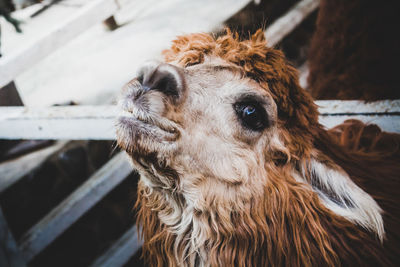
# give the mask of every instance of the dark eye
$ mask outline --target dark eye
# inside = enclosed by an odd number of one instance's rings
[[[256,131],[260,131],[267,127],[268,125],[268,119],[267,114],[265,110],[259,103],[255,102],[239,102],[234,105],[235,110],[242,124],[246,127],[252,130]]]

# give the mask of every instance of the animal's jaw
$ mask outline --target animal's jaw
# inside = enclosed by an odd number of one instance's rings
[[[141,120],[135,117],[124,115],[118,118],[117,135],[117,139],[119,146],[123,148],[130,156],[135,167],[142,176],[148,177],[150,187],[155,189],[158,188],[173,188],[177,177],[175,173],[169,166],[167,161],[176,150],[176,140],[179,136],[179,132],[169,131],[158,124]]]
[[[176,141],[180,136],[179,126],[174,122],[166,118],[161,115],[166,107],[162,95],[156,92],[149,92],[144,94],[142,86],[134,80],[126,86],[120,99],[118,105],[121,111],[117,121],[117,138],[118,144],[130,154],[145,154],[154,153],[171,149]]]
[[[172,124],[172,123],[162,118],[146,117],[125,111],[118,117],[117,124],[117,139],[120,146],[127,150],[136,146],[145,146],[141,148],[149,151],[153,151],[152,147],[157,148],[157,144],[163,146],[173,143],[177,140],[180,134],[178,130]],[[136,145],[131,143],[136,142]]]

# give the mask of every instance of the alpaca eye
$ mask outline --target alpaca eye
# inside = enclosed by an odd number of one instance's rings
[[[239,118],[241,122],[245,127],[255,131],[260,131],[264,129],[268,124],[267,114],[266,113],[264,109],[257,103],[249,103],[243,102],[245,103],[237,103],[235,106],[236,113]]]

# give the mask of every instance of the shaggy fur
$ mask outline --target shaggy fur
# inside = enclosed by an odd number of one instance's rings
[[[379,3],[368,0],[321,0],[318,16],[316,31],[311,42],[311,47],[309,53],[309,64],[310,72],[308,83],[313,97],[317,99],[363,99],[369,101],[383,99],[396,99],[400,98],[398,67],[400,59],[400,39],[396,33],[400,22],[398,15],[400,11],[398,1],[384,1]]]
[[[118,142],[128,152],[142,176],[136,206],[138,213],[137,223],[142,229],[144,257],[150,266],[380,266],[395,265],[399,255],[399,236],[398,177],[400,172],[398,148],[389,151],[385,141],[399,141],[398,137],[385,134],[374,128],[375,133],[371,134],[368,127],[357,122],[351,122],[327,132],[318,122],[318,110],[310,95],[299,86],[297,73],[280,51],[267,47],[261,29],[248,40],[240,42],[235,34],[229,33],[216,39],[207,34],[193,34],[179,37],[164,54],[166,59],[185,79],[186,90],[180,97],[180,102],[172,102],[158,92],[149,91],[145,102],[164,118],[157,123],[163,131],[152,129],[146,132],[141,124],[131,127],[122,116],[117,130]],[[201,109],[195,109],[208,94],[216,94],[221,111],[230,87],[233,94],[247,92],[264,96],[271,126],[258,135],[242,131],[233,118],[225,122],[232,125],[218,123],[220,118],[208,113],[207,105],[213,106],[213,98]],[[129,89],[141,87],[133,80],[125,90],[125,101],[132,97]],[[210,63],[220,65],[219,70],[211,66],[215,73],[207,71]],[[230,110],[226,110],[222,117],[229,116]],[[158,144],[159,139],[171,141]],[[359,128],[346,127],[355,123]],[[170,121],[168,129],[165,118]],[[218,143],[209,145],[216,139]]]

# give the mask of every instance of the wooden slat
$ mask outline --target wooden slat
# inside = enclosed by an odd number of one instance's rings
[[[63,141],[60,141],[53,145],[22,156],[17,158],[0,163],[0,193],[5,190],[24,176],[31,172],[36,168],[40,166],[44,161],[52,155],[57,152],[64,147],[67,142]]]
[[[118,112],[115,106],[60,106],[56,107],[43,108],[11,107],[0,107],[0,139],[72,139],[76,140],[89,138],[95,140],[105,139],[110,140],[115,139],[115,119]]]
[[[2,162],[17,158],[32,152],[36,151],[54,144],[54,141],[50,140],[27,140],[25,141],[21,141],[14,145],[15,144],[8,146],[10,147],[6,147],[5,151],[0,155],[0,162]],[[10,142],[13,143],[15,142]],[[0,145],[1,147],[1,142]]]
[[[348,119],[356,119],[364,122],[365,123],[378,125],[383,131],[400,133],[400,116],[394,115],[396,116],[376,115],[340,115],[336,116],[320,116],[319,122],[328,129],[340,124]]]
[[[0,266],[5,267],[21,267],[26,265],[10,230],[8,227],[5,217],[4,217],[2,209],[0,207]]]
[[[87,4],[74,13],[71,17],[59,24],[54,26],[50,25],[51,30],[40,36],[36,40],[31,43],[26,44],[23,48],[10,54],[6,55],[0,59],[0,88],[13,80],[18,75],[60,47],[64,45],[78,35],[93,25],[111,16],[118,8],[118,6],[114,0],[93,0],[91,1],[87,1]]]
[[[321,100],[316,102],[319,107],[320,116],[319,119],[320,123],[329,129],[339,124],[348,119],[357,119],[367,123],[377,124],[382,130],[390,132],[400,132],[400,100],[387,100],[370,102],[366,102],[354,100],[347,101],[333,100]]]
[[[95,260],[91,267],[118,267],[122,266],[127,263],[130,258],[139,250],[142,245],[142,241],[138,238],[138,234],[136,225],[133,225],[122,237],[113,244],[111,248],[108,249],[105,253]]]
[[[319,111],[322,115],[353,114],[366,114],[385,113],[383,114],[392,113],[400,113],[400,100],[383,100],[379,101],[367,102],[356,100],[348,100],[344,101],[338,100],[318,100],[316,102],[319,107]]]
[[[0,139],[69,139],[73,140],[88,139],[94,139],[115,140],[115,125],[117,116],[119,112],[117,106],[67,106],[63,107],[34,108],[20,107],[0,107]],[[356,117],[368,122],[380,125],[384,131],[400,132],[400,127],[397,114],[398,116],[400,112],[400,100],[385,100],[366,103],[362,101],[344,101],[331,100],[327,101],[315,101],[320,108],[321,118],[325,116],[334,116],[338,122],[340,117],[345,118]],[[388,120],[392,120],[392,124],[387,124]],[[335,119],[332,118],[328,120],[332,123]]]
[[[30,260],[47,246],[61,234],[116,186],[129,175],[132,170],[131,166],[127,160],[125,153],[121,152],[109,161],[74,192],[56,207],[39,222],[28,231],[23,237],[20,242],[20,248],[26,261]]]
[[[276,20],[265,32],[265,36],[267,40],[268,46],[272,47],[279,43],[282,39],[295,29],[304,19],[316,9],[319,5],[320,0],[302,0],[294,6],[284,15]]]

